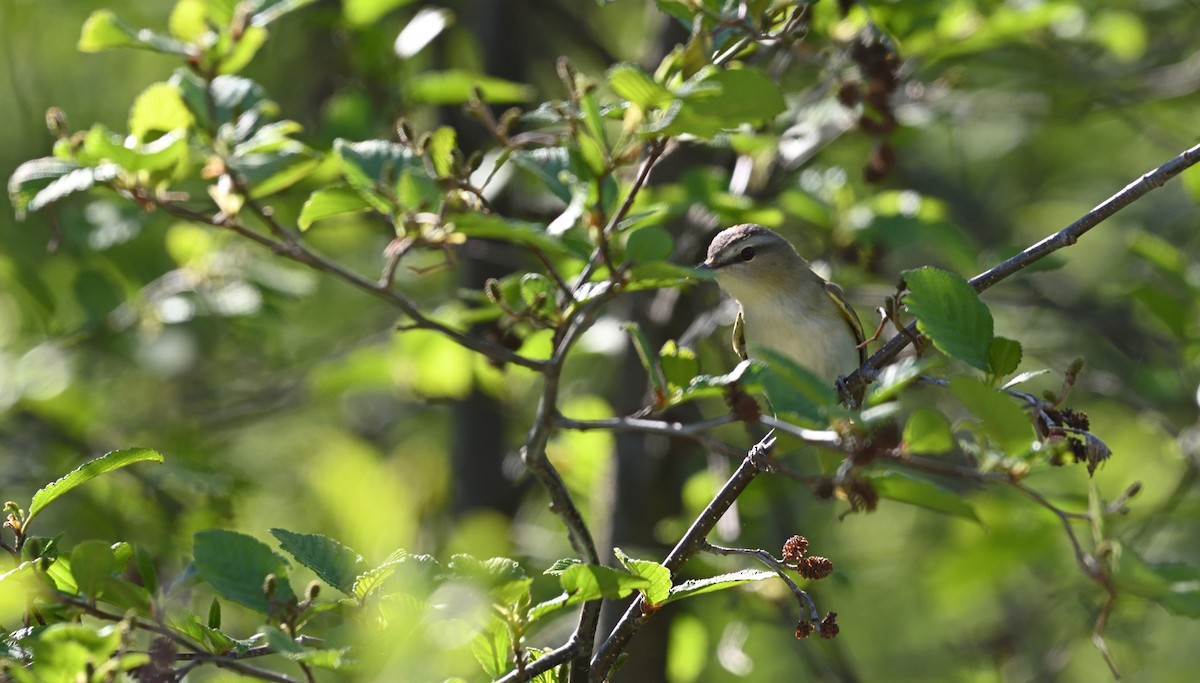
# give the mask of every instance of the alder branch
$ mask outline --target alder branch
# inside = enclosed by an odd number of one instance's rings
[[[151,202],[172,216],[199,223],[227,229],[283,257],[331,275],[394,306],[414,322],[407,327],[425,329],[440,333],[459,345],[501,362],[509,363],[542,372],[547,362],[526,357],[502,346],[460,332],[423,314],[413,301],[384,283],[369,279],[314,251],[299,241],[282,241],[261,233],[230,217],[221,219],[171,201],[161,201],[149,196],[142,196],[143,200]]]
[[[763,471],[762,461],[767,458],[774,443],[774,438],[768,435],[748,451],[741,464],[692,524],[662,563],[674,577],[684,563],[702,549],[708,534],[753,480]],[[653,615],[654,611],[645,609],[644,595],[638,594],[592,660],[590,681],[605,680],[616,662],[617,658],[635,634]]]
[[[969,282],[977,292],[982,292],[1058,250],[1075,244],[1081,236],[1107,219],[1200,161],[1200,144],[1196,144],[1152,171],[1145,173],[1068,226],[1036,243],[1009,259],[971,278]],[[869,383],[883,366],[889,363],[913,340],[921,336],[914,321],[906,327],[904,333],[894,336],[865,363],[846,378],[845,383],[853,390]]]

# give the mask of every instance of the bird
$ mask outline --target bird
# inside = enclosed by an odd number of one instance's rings
[[[743,360],[761,355],[763,349],[770,350],[795,362],[823,381],[835,384],[867,361],[863,327],[840,287],[817,274],[788,240],[769,228],[749,223],[727,228],[716,235],[710,243],[706,258],[698,267],[712,272],[719,286],[740,304],[732,335],[734,349]]]

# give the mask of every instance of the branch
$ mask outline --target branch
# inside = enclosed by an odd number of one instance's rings
[[[394,306],[414,321],[412,327],[430,330],[442,334],[461,346],[502,362],[514,364],[537,371],[544,369],[546,362],[526,357],[499,345],[462,333],[424,315],[412,301],[386,284],[366,278],[312,250],[298,241],[281,241],[253,230],[231,217],[220,221],[206,214],[169,201],[160,201],[146,197],[171,215],[195,222],[225,228],[283,257],[329,274]],[[275,227],[271,230],[286,233],[282,228]],[[272,219],[264,218],[270,226]]]
[[[969,282],[977,292],[982,292],[1058,250],[1075,244],[1081,236],[1102,222],[1200,161],[1200,144],[1197,144],[1152,171],[1145,174],[1094,208],[1069,226],[1031,246],[1015,256],[972,278]],[[846,378],[846,384],[852,389],[867,385],[879,370],[893,359],[918,335],[915,321],[907,326],[904,333],[894,336],[862,366]]]
[[[766,551],[761,549],[733,548],[718,546],[704,541],[701,550],[715,554],[724,555],[744,555],[756,558],[772,570],[785,581],[800,603],[802,608],[807,607],[811,621],[816,622],[820,620],[820,616],[811,597],[788,576],[782,561],[778,560]]]
[[[662,563],[670,572],[673,578],[684,563],[703,548],[708,534],[746,488],[763,470],[760,463],[769,453],[774,444],[774,438],[769,435],[749,450],[738,468],[697,518]],[[644,610],[644,598],[640,593],[631,604],[592,660],[590,681],[605,680],[616,662],[617,658],[635,634],[652,616],[654,611]]]

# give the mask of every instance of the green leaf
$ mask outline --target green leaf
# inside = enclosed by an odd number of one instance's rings
[[[562,558],[555,561],[551,566],[544,570],[543,575],[550,575],[557,576],[562,574],[567,569],[577,564],[581,564],[580,560],[573,558]]]
[[[642,577],[650,581],[650,586],[642,591],[647,601],[651,605],[656,606],[664,602],[669,596],[672,585],[672,581],[670,571],[660,563],[630,558],[619,548],[614,547],[614,553],[627,571],[636,576]]]
[[[178,88],[166,82],[158,82],[149,86],[138,95],[130,109],[128,126],[130,133],[134,138],[143,143],[171,131],[189,129],[194,123],[195,119],[184,102]]]
[[[985,372],[990,369],[990,347],[993,337],[993,320],[990,312],[967,281],[958,275],[931,267],[924,267],[903,272],[903,276],[909,290],[902,300],[909,312],[917,317],[920,332],[930,338],[935,346],[945,354],[963,361]]]
[[[85,135],[83,144],[78,153],[79,160],[90,165],[98,167],[93,171],[93,179],[97,177],[96,172],[104,162],[111,162],[128,171],[161,170],[175,165],[187,157],[189,150],[185,130],[171,131],[146,144],[127,146],[127,142],[134,142],[122,136],[111,132],[102,125],[96,124]]]
[[[863,475],[882,498],[912,505],[966,519],[976,522],[981,522],[973,508],[963,500],[962,493],[949,490],[931,481],[919,478],[907,472],[895,470],[873,470]]]
[[[616,570],[605,566],[586,564],[577,564],[565,570],[559,577],[561,587],[571,596],[567,603],[572,604],[604,598],[611,599],[625,598],[635,590],[645,590],[651,588],[651,581],[647,578]]]
[[[204,42],[212,31],[207,21],[208,15],[208,0],[178,0],[173,8],[168,20],[168,30],[172,36],[184,42],[198,44]]]
[[[703,579],[685,581],[673,587],[670,592],[670,596],[661,604],[667,604],[690,597],[726,589],[753,582],[766,580],[779,577],[776,573],[760,570],[753,570],[747,569],[731,573],[723,574]]]
[[[665,378],[671,388],[688,386],[695,377],[699,369],[699,364],[694,351],[688,348],[680,348],[674,340],[668,340],[659,351],[658,358]]]
[[[484,671],[493,680],[501,678],[508,671],[509,654],[511,650],[511,639],[506,623],[497,616],[492,615],[478,634],[471,641],[471,652]]]
[[[272,602],[286,602],[296,597],[287,579],[287,564],[283,557],[274,552],[269,546],[250,536],[232,531],[215,529],[195,533],[193,540],[194,563],[201,578],[223,597],[264,614],[270,613]],[[275,575],[275,591],[270,602],[264,592],[264,582],[268,575]]]
[[[215,628],[206,625],[195,615],[189,612],[179,620],[168,619],[168,625],[173,629],[187,636],[200,643],[212,653],[220,655],[239,649],[239,643]]]
[[[437,578],[441,571],[441,567],[434,558],[428,555],[412,555],[403,550],[396,550],[384,562],[360,575],[355,581],[352,594],[361,604],[381,590],[399,572],[406,570],[403,575],[406,580],[406,584],[416,592],[426,591]]]
[[[454,170],[453,150],[456,149],[456,130],[447,126],[440,126],[430,135],[426,153],[428,155],[438,177],[443,178],[451,176]]]
[[[483,99],[492,104],[520,103],[531,100],[535,92],[530,86],[463,70],[448,70],[444,71],[428,71],[416,74],[408,81],[408,96],[413,102],[438,105],[464,104],[474,98],[477,90],[482,91]]]
[[[274,194],[290,187],[310,174],[320,164],[320,160],[314,157],[314,151],[300,143],[293,141],[289,146],[277,152],[266,154],[254,154],[229,160],[232,166],[244,179],[249,189],[250,197],[256,199]]]
[[[1003,377],[1016,371],[1022,359],[1022,347],[1019,342],[1002,337],[994,337],[989,345],[989,367],[991,375],[997,378]]]
[[[315,2],[317,0],[260,0],[251,18],[251,23],[255,26],[265,26],[288,14]]]
[[[360,27],[370,26],[390,12],[413,1],[411,0],[343,0],[342,5],[343,16],[351,26]]]
[[[972,377],[960,375],[950,379],[950,392],[981,421],[985,434],[1006,454],[1018,456],[1025,454],[1031,447],[1035,436],[1030,418],[1014,399]]]
[[[572,200],[572,188],[578,181],[572,170],[568,151],[560,147],[514,151],[509,158],[514,164],[530,173],[540,180],[546,189],[568,205]]]
[[[125,23],[113,12],[107,9],[94,11],[84,23],[77,47],[80,51],[91,53],[122,47],[144,49],[166,54],[187,55],[189,51],[187,45],[175,39],[155,33],[147,29],[137,30]]]
[[[543,319],[556,320],[559,314],[555,298],[557,290],[552,280],[548,277],[539,273],[528,273],[521,276],[519,283],[520,296],[526,309]]]
[[[760,123],[771,120],[786,109],[786,103],[777,84],[760,71],[750,68],[725,70],[704,69],[675,91],[676,100],[666,109],[662,117],[644,126],[641,132],[645,135],[691,135],[701,138],[710,138],[723,130],[734,128],[746,123]]]
[[[626,240],[624,257],[626,263],[643,263],[666,260],[670,257],[674,250],[674,238],[664,229],[657,226],[650,226],[630,232]]]
[[[116,559],[109,543],[96,540],[79,542],[72,550],[70,556],[71,571],[79,592],[87,596],[93,601],[100,597],[104,585],[117,568]]]
[[[45,157],[24,162],[15,169],[8,181],[7,188],[10,202],[14,208],[18,220],[24,219],[31,203],[35,196],[53,182],[80,168],[78,164],[50,157]]]
[[[316,221],[339,215],[361,212],[371,208],[371,204],[356,190],[347,186],[335,186],[321,189],[312,193],[303,205],[298,221],[299,228],[303,231],[308,229]]]
[[[543,225],[524,221],[509,219],[493,214],[471,213],[454,215],[449,218],[456,230],[470,238],[493,239],[534,247],[551,256],[562,256],[579,255],[574,253],[565,241],[548,234]]]
[[[882,369],[878,378],[871,386],[865,404],[871,406],[882,404],[894,398],[906,387],[919,378],[926,367],[926,363],[915,357],[907,357]]]
[[[622,329],[628,333],[634,345],[635,350],[653,386],[656,397],[667,395],[668,390],[667,382],[662,370],[658,363],[658,354],[654,353],[649,341],[637,323],[632,320],[621,324]]]
[[[212,629],[218,629],[221,627],[222,615],[220,603],[218,598],[214,597],[209,607],[207,619],[207,626]]]
[[[630,63],[620,63],[609,69],[607,73],[607,78],[610,86],[617,95],[644,109],[666,108],[674,99],[674,95],[664,87],[656,82],[638,66]]]
[[[135,566],[142,585],[150,594],[157,593],[159,587],[159,579],[155,565],[154,557],[140,545],[135,545],[133,556]]]
[[[251,136],[259,127],[259,119],[276,113],[277,106],[267,98],[265,90],[257,83],[244,77],[232,75],[219,75],[209,83],[187,70],[177,69],[168,83],[179,90],[184,102],[202,130],[222,127],[232,123],[238,124],[227,134],[236,134],[239,141]]]
[[[834,387],[791,359],[770,349],[761,349],[760,353],[769,364],[768,371],[763,374],[762,381],[772,407],[776,412],[794,414],[805,426],[822,427],[829,410],[838,404],[837,392]]]
[[[338,138],[334,142],[334,150],[342,162],[342,173],[351,186],[360,191],[363,197],[379,212],[389,216],[395,208],[381,193],[392,186],[406,169],[419,162],[408,149],[398,144],[382,140],[369,140],[361,142],[353,142]]]
[[[157,452],[146,448],[133,448],[123,450],[113,451],[82,465],[65,476],[37,491],[33,496],[26,521],[26,526],[42,510],[52,502],[76,487],[100,475],[137,462],[149,461],[162,463],[164,457]]]
[[[947,418],[938,411],[928,408],[920,408],[909,417],[903,432],[903,440],[906,445],[907,451],[913,453],[929,453],[934,454],[947,452],[954,447],[954,439],[950,423]]]
[[[235,74],[247,66],[268,38],[268,31],[260,26],[250,25],[243,30],[240,38],[235,41],[231,41],[229,48],[221,57],[217,66],[217,73],[222,74]]]
[[[300,534],[273,527],[270,532],[280,543],[282,549],[303,565],[312,570],[320,578],[330,585],[351,596],[355,578],[368,568],[361,555],[337,541],[319,534]]]
[[[1159,604],[1174,614],[1194,619],[1200,619],[1200,569],[1193,565],[1178,563],[1148,563],[1131,548],[1125,547],[1120,549],[1113,581],[1119,591],[1141,596]]]

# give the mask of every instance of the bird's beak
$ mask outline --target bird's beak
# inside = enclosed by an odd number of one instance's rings
[[[698,279],[709,280],[715,279],[716,269],[707,260],[696,265],[693,269],[694,276]]]

